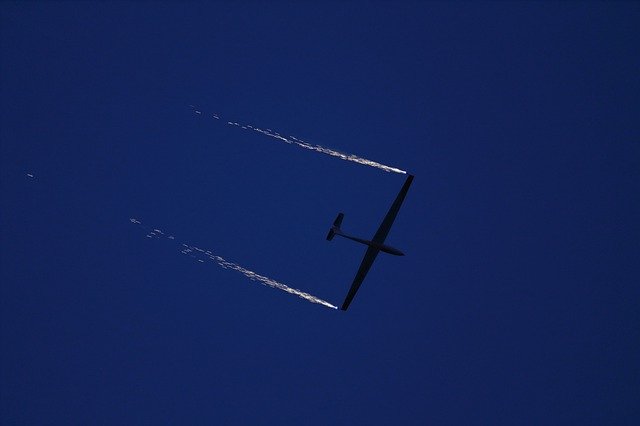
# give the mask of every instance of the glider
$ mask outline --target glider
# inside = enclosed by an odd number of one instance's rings
[[[337,235],[369,246],[367,250],[347,295],[340,309],[346,311],[368,272],[376,257],[380,251],[398,256],[404,256],[404,253],[397,249],[383,243],[384,242],[395,219],[412,182],[414,175],[409,175],[388,212],[374,236],[372,240],[367,240],[351,236],[344,233],[341,229],[341,225],[344,217],[344,213],[339,213],[330,229],[326,239],[330,241]]]

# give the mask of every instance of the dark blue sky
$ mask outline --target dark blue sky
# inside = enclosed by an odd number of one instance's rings
[[[640,197],[640,7],[638,3],[241,3],[4,3],[0,4],[0,232],[0,415],[2,424],[282,424],[301,425],[637,424],[640,414],[640,311]],[[348,312],[335,311],[258,284],[233,271],[183,256],[172,241],[147,239],[133,217],[266,276],[340,305],[366,248],[346,240],[325,241],[326,231],[339,211],[345,212],[344,228],[366,238],[373,235],[405,177],[325,156],[213,120],[213,111],[229,120],[258,126],[407,170],[417,176],[387,241],[408,254],[403,258],[380,255]],[[207,114],[194,114],[191,103]]]

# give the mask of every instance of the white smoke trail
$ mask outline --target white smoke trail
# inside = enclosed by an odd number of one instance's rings
[[[249,130],[254,131],[292,145],[296,145],[302,148],[325,154],[345,160],[350,161],[380,169],[386,172],[393,172],[406,175],[406,171],[357,156],[353,154],[347,154],[331,149],[323,147],[319,145],[314,145],[292,136],[283,136],[278,133],[270,129],[263,129],[246,124],[244,125],[237,122],[227,121],[225,124],[242,128],[244,130]],[[193,110],[195,114],[202,116],[202,111],[198,110],[195,106],[189,105]],[[221,119],[219,114],[213,113],[212,117],[217,120]]]
[[[226,260],[208,250],[204,250],[198,247],[190,245],[185,243],[181,243],[182,248],[181,253],[196,259],[201,263],[205,263],[203,259],[199,259],[200,256],[216,263],[224,269],[232,269],[242,274],[253,281],[257,281],[267,286],[278,289],[297,296],[310,302],[322,305],[333,309],[337,309],[337,307],[328,302],[307,293],[288,286],[265,276],[260,275],[237,264]],[[147,231],[146,237],[159,239],[164,238],[171,240],[175,240],[174,235],[168,235],[156,228],[150,228],[144,225],[138,220],[134,218],[130,218],[130,222],[140,226]]]

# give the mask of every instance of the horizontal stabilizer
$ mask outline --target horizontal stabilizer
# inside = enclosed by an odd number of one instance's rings
[[[328,234],[326,238],[329,241],[331,241],[335,235],[337,230],[339,232],[342,221],[344,217],[344,213],[339,213],[335,220],[334,221],[332,228],[330,229]]]

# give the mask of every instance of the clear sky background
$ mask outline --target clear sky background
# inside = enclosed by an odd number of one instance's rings
[[[290,2],[166,3],[6,2],[0,3],[0,292],[0,415],[2,424],[183,424],[398,425],[637,424],[640,417],[640,200],[640,4],[632,2],[492,3]],[[337,212],[345,212],[344,230],[371,238],[406,177],[325,156],[226,123],[248,123],[400,168],[417,176],[387,241],[406,253],[405,257],[380,255],[347,313],[333,310],[253,282],[239,273],[180,254],[179,242],[197,245],[256,272],[340,305],[367,248],[347,240],[324,240]],[[148,238],[131,217],[176,236],[176,241]]]

